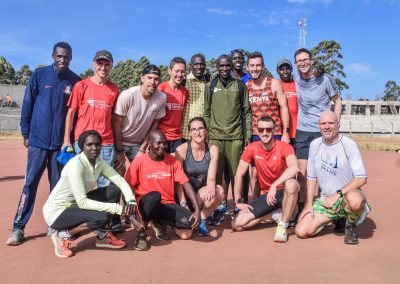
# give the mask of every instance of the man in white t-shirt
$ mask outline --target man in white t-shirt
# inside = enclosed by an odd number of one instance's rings
[[[319,126],[322,137],[315,139],[310,145],[307,169],[307,199],[304,209],[300,215],[298,223],[296,227],[296,235],[301,238],[306,238],[314,235],[320,231],[324,226],[333,221],[345,218],[346,219],[344,243],[348,244],[358,244],[358,240],[356,226],[362,223],[370,210],[364,194],[360,188],[367,183],[367,175],[361,155],[357,145],[353,140],[346,136],[339,135],[339,124],[337,116],[331,111],[325,111],[320,115]],[[318,184],[321,190],[320,197],[313,201]]]
[[[130,88],[121,93],[117,101],[114,112],[113,119],[114,144],[116,152],[116,160],[115,167],[118,173],[123,176],[125,173],[125,154],[130,162],[138,155],[143,154],[146,150],[148,144],[146,137],[151,130],[158,128],[159,121],[166,115],[166,95],[157,89],[161,79],[161,71],[156,65],[148,65],[143,70],[141,76],[141,85]]]

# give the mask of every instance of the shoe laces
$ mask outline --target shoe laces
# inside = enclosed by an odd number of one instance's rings
[[[70,249],[72,244],[71,243],[68,239],[63,239],[62,244],[63,249],[68,250]]]

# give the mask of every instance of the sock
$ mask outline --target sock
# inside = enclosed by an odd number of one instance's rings
[[[58,232],[57,236],[60,238],[66,239],[70,239],[71,237],[71,235],[68,230],[62,230]]]
[[[283,226],[286,230],[288,228],[288,224],[290,223],[287,222],[279,221],[279,225]]]
[[[100,240],[102,240],[109,234],[109,230],[103,230],[99,229],[101,230],[95,230],[94,232]]]

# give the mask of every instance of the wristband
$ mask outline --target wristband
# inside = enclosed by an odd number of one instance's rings
[[[337,190],[336,193],[340,195],[341,199],[344,195],[343,193],[342,190]]]
[[[129,204],[132,204],[137,205],[137,204],[136,200],[132,199],[126,202]]]

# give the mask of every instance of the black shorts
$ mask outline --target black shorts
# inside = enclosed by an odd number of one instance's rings
[[[281,208],[284,194],[284,191],[285,190],[281,189],[277,191],[275,195],[276,200],[275,204],[271,206],[267,204],[266,199],[266,194],[261,195],[260,197],[252,201],[249,205],[253,207],[254,208],[250,211],[254,214],[255,218],[259,218],[265,215],[270,213],[275,210]]]
[[[173,226],[174,228],[181,229],[191,229],[193,224],[194,224],[194,220],[189,221],[190,217],[192,214],[189,210],[177,204],[160,204],[157,215],[156,214],[156,219],[161,220],[163,220],[165,224]]]
[[[297,129],[294,147],[295,151],[295,156],[296,154],[297,159],[303,159],[307,160],[308,159],[310,143],[317,138],[321,137],[322,136],[320,132],[309,132],[298,130]]]
[[[186,142],[186,140],[182,138],[181,139],[173,140],[168,140],[168,146],[167,153],[174,153],[176,150],[176,148]]]

